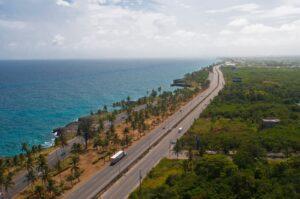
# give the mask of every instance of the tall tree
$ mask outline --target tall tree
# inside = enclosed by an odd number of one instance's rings
[[[47,181],[47,185],[46,189],[48,194],[49,194],[50,198],[53,198],[53,194],[57,192],[57,188],[56,187],[55,182],[54,180],[49,178]]]
[[[178,138],[176,142],[176,143],[173,149],[173,150],[176,155],[176,156],[178,160],[179,153],[181,152],[182,148],[181,140],[180,142]]]
[[[79,182],[79,178],[81,173],[80,174],[79,162],[80,160],[78,155],[74,155],[73,157],[72,155],[71,162],[71,175],[73,176],[73,180],[75,178],[76,180],[77,178]]]
[[[45,198],[45,187],[42,185],[36,185],[34,191],[34,193],[37,197],[38,198],[40,199]]]
[[[31,169],[29,170],[28,171],[28,172],[26,176],[26,179],[28,183],[29,184],[33,185],[33,184],[36,180],[36,176],[34,171],[35,170]]]
[[[93,137],[93,132],[91,126],[92,128],[92,119],[89,117],[85,117],[87,118],[82,118],[79,122],[78,130],[79,134],[83,136],[85,141],[85,149],[87,149],[88,145],[88,140]]]
[[[27,143],[22,143],[21,146],[21,150],[24,152],[28,153],[30,150],[30,149]]]
[[[4,180],[3,185],[7,195],[8,195],[8,189],[12,187],[14,184],[13,180],[12,177],[13,179],[13,174],[12,172],[8,172],[8,173],[4,178]]]

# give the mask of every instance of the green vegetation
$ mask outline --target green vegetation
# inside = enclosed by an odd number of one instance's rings
[[[210,149],[227,151],[228,150],[236,150],[245,141],[258,142],[267,152],[283,152],[287,155],[300,150],[300,107],[298,104],[300,100],[300,68],[240,68],[236,69],[228,68],[224,68],[223,70],[227,83],[226,87],[205,111],[198,122],[195,123],[190,133],[193,135],[198,135],[202,138],[203,142],[208,144]],[[281,120],[280,123],[272,128],[262,128],[262,118],[277,118]],[[205,131],[200,127],[203,123],[205,119],[210,127]],[[233,83],[231,80],[235,77],[242,77],[242,83]],[[213,142],[220,139],[226,142],[225,147]]]
[[[79,182],[81,177],[84,178],[84,170],[91,165],[96,165],[101,159],[105,163],[106,158],[111,156],[115,151],[128,147],[131,143],[147,133],[170,115],[180,108],[180,106],[188,101],[192,98],[200,91],[208,86],[209,82],[207,79],[211,66],[184,76],[184,80],[190,82],[193,87],[187,88],[180,88],[173,91],[163,91],[161,87],[154,89],[145,96],[135,101],[131,101],[130,96],[120,102],[113,103],[115,110],[109,111],[107,105],[95,112],[91,111],[90,115],[85,117],[79,118],[78,122],[73,122],[63,128],[58,128],[54,130],[59,134],[55,141],[55,145],[51,150],[60,147],[63,149],[61,154],[56,153],[57,159],[56,165],[52,167],[48,165],[47,156],[46,149],[42,150],[42,146],[30,146],[25,143],[21,145],[22,153],[12,158],[0,158],[0,180],[1,192],[7,192],[8,188],[13,188],[13,176],[20,170],[26,171],[26,181],[30,186],[17,197],[22,198],[55,198],[61,195],[65,191],[72,188],[75,184]],[[73,144],[70,155],[64,150],[67,145],[69,140],[75,136],[82,136],[85,141],[84,146],[78,143]],[[119,114],[123,114],[126,120],[117,125],[113,124]],[[93,158],[88,165],[79,160]],[[59,160],[62,155],[67,158]]]
[[[246,198],[299,198],[299,194],[300,162],[299,158],[292,158],[287,161],[281,162],[275,164],[257,163],[255,167],[244,169],[239,168],[235,161],[233,161],[224,155],[206,155],[190,162],[187,160],[162,160],[158,166],[150,172],[146,179],[138,189],[130,195],[131,199],[151,198],[160,199],[173,199],[182,198],[186,199],[219,198],[245,199]],[[177,168],[177,172],[168,172],[169,170],[173,171]],[[186,165],[193,164],[190,168]]]
[[[152,170],[142,184],[141,188],[132,193],[130,198],[183,198],[187,199],[210,198],[300,198],[300,154],[300,68],[285,67],[287,63],[267,61],[261,62],[242,61],[238,62],[238,67],[223,67],[222,71],[226,80],[226,86],[203,113],[199,119],[195,121],[191,128],[176,144],[173,150],[176,154],[183,150],[187,155],[188,160],[164,160],[153,170],[158,177],[151,176]],[[261,121],[266,118],[275,118],[281,121],[266,127]],[[167,170],[173,170],[177,167],[176,173],[168,174]],[[270,159],[274,154],[282,157],[278,159]],[[258,67],[259,63],[269,67]],[[205,155],[211,151],[216,155]],[[257,67],[245,67],[253,64]],[[270,67],[271,62],[276,67]],[[232,81],[239,78],[241,81]]]

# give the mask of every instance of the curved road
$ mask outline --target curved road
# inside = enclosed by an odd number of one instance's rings
[[[193,123],[195,119],[199,117],[200,113],[204,110],[209,103],[218,93],[223,87],[224,83],[224,79],[222,74],[219,69],[220,65],[213,67],[213,73],[210,74],[210,78],[211,82],[209,88],[197,96],[178,111],[171,116],[159,126],[150,133],[145,136],[137,143],[131,147],[126,151],[128,155],[119,162],[113,166],[108,166],[97,173],[88,181],[76,190],[69,194],[66,198],[75,199],[86,199],[99,197],[99,194],[108,189],[101,197],[105,198],[118,199],[126,198],[131,191],[138,185],[139,181],[140,172],[145,175],[152,168],[158,163],[161,158],[165,157],[168,153],[170,145],[170,140],[175,140],[181,136]],[[182,133],[178,133],[179,126],[183,128]],[[125,173],[120,179],[117,178]],[[149,152],[145,155],[143,155],[147,152],[150,147]]]

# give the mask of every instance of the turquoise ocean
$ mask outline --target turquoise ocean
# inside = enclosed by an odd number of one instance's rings
[[[170,90],[175,89],[170,87],[173,79],[180,78],[186,73],[194,71],[213,63],[214,59],[120,59],[116,60],[34,60],[0,61],[0,156],[9,156],[14,155],[20,152],[20,146],[22,142],[26,142],[30,144],[41,144],[44,146],[50,146],[54,138],[51,132],[55,127],[62,126],[106,105],[110,106],[114,102],[119,101],[129,96],[134,100],[146,95],[148,90],[149,91],[162,85],[163,90]]]

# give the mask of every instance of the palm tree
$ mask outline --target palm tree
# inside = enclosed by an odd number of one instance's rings
[[[96,147],[98,151],[100,149],[98,148],[103,146],[103,142],[100,137],[99,135],[95,137],[94,140],[93,146],[95,149]]]
[[[190,148],[189,146],[187,154],[188,156],[188,160],[191,161],[193,160],[194,156],[193,150],[191,146]]]
[[[42,177],[41,177],[44,184],[45,184],[48,179],[49,179],[50,175],[48,174],[50,174],[50,170],[48,166],[49,165],[45,165],[44,169],[43,167]]]
[[[13,175],[12,171],[11,173],[10,171],[4,178],[4,180],[3,185],[7,195],[8,195],[8,189],[12,187],[14,184],[13,179],[12,181]]]
[[[26,163],[26,167],[27,171],[30,170],[34,169],[33,168],[33,161],[32,157],[30,153],[28,153],[27,156]]]
[[[182,149],[182,147],[181,142],[177,139],[176,143],[173,149],[173,150],[176,155],[176,156],[178,160],[178,156]]]
[[[42,145],[40,143],[37,147],[38,152],[41,152],[42,150]]]
[[[27,143],[22,143],[21,146],[21,150],[27,153],[29,152],[29,147]]]
[[[103,112],[107,112],[108,110],[107,106],[105,104],[103,107]]]
[[[44,155],[40,154],[42,155],[39,155],[37,162],[38,165],[37,166],[38,171],[42,172],[47,165],[46,159]]]
[[[161,96],[162,87],[160,86],[159,85],[158,90],[158,91]]]
[[[38,147],[35,145],[34,144],[31,148],[31,152],[34,154],[36,154],[38,151]]]
[[[49,169],[45,156],[41,154],[42,155],[39,155],[37,162],[38,163],[37,168],[38,171],[41,172],[42,176],[41,177],[44,184],[45,184],[49,177],[49,171],[50,173]]]
[[[99,131],[103,131],[104,129],[104,123],[102,118],[100,118],[99,121],[99,125],[98,129]]]
[[[61,175],[62,169],[62,165],[61,160],[58,160],[55,166],[56,169],[59,174],[60,180],[61,183],[62,181]]]
[[[33,169],[30,169],[27,174],[26,177],[26,179],[29,185],[30,183],[31,185],[36,181],[36,177],[35,173]]]
[[[50,198],[52,198],[54,192],[55,193],[57,190],[55,185],[55,181],[54,180],[49,178],[47,181],[47,186],[46,189],[48,194],[49,192]]]
[[[0,179],[1,193],[3,192],[3,187],[5,179],[5,174],[4,176],[5,169],[4,165],[1,159],[0,160]]]
[[[75,179],[77,179],[79,183],[81,174],[79,167],[78,169],[75,169],[73,174]]]
[[[34,194],[38,196],[38,198],[46,198],[44,197],[45,187],[42,185],[36,185],[35,187]]]
[[[59,140],[62,147],[64,150],[64,147],[68,145],[68,143],[66,137],[62,132],[59,137]]]
[[[79,154],[81,152],[82,148],[80,143],[74,143],[72,146],[71,152],[74,154]]]
[[[128,137],[129,132],[129,128],[127,127],[126,126],[124,130],[125,142],[126,146],[128,146],[129,142],[129,135]]]
[[[74,155],[73,157],[72,155],[71,162],[71,176],[72,174],[73,178],[77,178],[79,182],[80,172],[79,163],[79,159],[80,160],[78,155]]]
[[[182,165],[182,169],[184,172],[185,175],[189,170],[189,162],[186,160],[184,160],[181,165]]]
[[[91,118],[88,117],[86,118],[81,119],[79,123],[78,130],[79,134],[83,136],[85,140],[85,149],[87,149],[88,145],[88,140],[92,137],[93,137],[91,128],[92,124],[92,122],[93,122]]]

